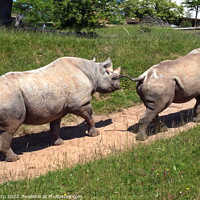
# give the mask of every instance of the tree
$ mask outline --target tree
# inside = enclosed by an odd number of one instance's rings
[[[110,1],[104,0],[66,0],[62,1],[55,1],[56,5],[55,8],[56,17],[54,20],[59,28],[64,28],[66,27],[71,28],[78,32],[82,30],[83,29],[94,29],[98,27],[103,23],[106,21],[109,21],[117,17],[117,14],[116,3],[114,0]]]
[[[53,21],[57,28],[69,28],[73,29],[79,33],[82,29],[94,29],[100,26],[103,22],[107,21],[111,21],[114,19],[116,19],[119,13],[117,7],[118,9],[118,3],[114,0],[55,0],[36,0],[32,1],[22,0],[15,0],[14,5],[15,12],[19,13],[24,14],[26,21],[30,23],[35,23],[39,22],[43,23],[49,21]]]
[[[11,17],[11,13],[13,0],[0,0],[0,25],[10,26],[12,21]]]
[[[194,26],[196,27],[197,25],[197,20],[198,14],[200,11],[200,0],[187,0],[184,2],[182,3],[186,5],[185,6],[189,8],[190,10],[195,11],[195,22]]]
[[[156,16],[164,20],[169,22],[174,20],[178,18],[179,16],[183,14],[183,6],[179,6],[175,3],[170,0],[129,0],[129,4],[130,2],[132,4],[132,8],[131,12],[137,17],[141,19],[142,18],[145,16],[151,15],[152,16]]]
[[[30,24],[35,24],[39,22],[41,23],[45,23],[51,21],[52,21],[53,9],[53,0],[36,0],[32,1],[22,0],[16,0],[13,4],[13,11],[16,13],[23,14],[25,17],[26,22]]]

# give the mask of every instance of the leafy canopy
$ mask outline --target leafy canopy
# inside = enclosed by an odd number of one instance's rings
[[[28,23],[37,23],[39,22],[44,23],[49,22],[53,22],[57,28],[70,28],[76,31],[80,31],[84,29],[94,29],[100,26],[105,23],[122,22],[126,16],[132,17],[136,17],[141,18],[147,15],[153,15],[159,17],[164,20],[171,21],[177,19],[183,12],[183,7],[178,5],[170,0],[36,0],[32,1],[24,0],[15,0],[13,7],[13,12],[18,13],[24,14],[25,18]]]
[[[190,10],[195,11],[195,28],[197,25],[197,20],[198,14],[200,11],[200,0],[185,0],[187,1],[183,2],[184,5],[190,9]]]
[[[80,31],[85,28],[89,29],[93,29],[100,26],[103,22],[108,21],[116,20],[118,15],[118,7],[116,1],[112,0],[106,1],[108,0],[48,0],[36,0],[32,1],[22,0],[15,0],[13,7],[13,12],[18,13],[24,14],[27,23],[35,23],[39,22],[43,23],[48,22],[53,22],[57,28],[67,28],[65,27],[71,28],[77,31]]]
[[[129,15],[135,16],[141,19],[142,18],[145,16],[149,15],[153,15],[158,17],[162,19],[167,21],[171,21],[176,19],[181,15],[183,14],[183,6],[180,6],[170,0],[128,0],[130,1],[126,2],[126,14]]]

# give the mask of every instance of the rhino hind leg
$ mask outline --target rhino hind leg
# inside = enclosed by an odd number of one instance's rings
[[[193,121],[196,122],[200,122],[200,96],[196,98],[197,101],[194,108],[194,112]]]
[[[11,144],[13,136],[13,133],[8,132],[4,131],[3,130],[0,134],[0,152],[1,150],[4,154],[5,152],[6,157],[6,161],[9,162],[11,162],[19,160],[19,156],[14,153],[11,148]]]
[[[139,132],[136,137],[136,140],[143,141],[144,141],[148,138],[147,133],[147,129],[151,122],[153,122],[153,120],[157,117],[158,113],[156,110],[151,110],[153,109],[146,108],[145,114],[144,115],[139,121]]]
[[[165,124],[161,121],[160,117],[158,115],[154,118],[153,123],[155,126],[155,133],[164,132],[168,131],[168,129]]]
[[[93,112],[92,107],[90,103],[86,104],[83,106],[78,110],[77,110],[74,112],[72,113],[74,114],[83,118],[84,118],[88,126],[88,135],[94,137],[99,135],[99,131],[95,128],[95,122],[93,116],[92,117]]]
[[[154,109],[150,108],[146,108],[145,114],[144,115],[139,121],[139,131],[136,137],[136,140],[143,141],[145,141],[148,137],[148,128],[151,123],[153,123],[155,126],[155,133],[164,132],[166,132],[168,130],[164,123],[161,121],[158,115],[158,113],[164,110],[165,108],[165,106],[161,107],[158,106],[158,107]]]
[[[50,141],[50,145],[62,145],[64,143],[62,139],[59,137],[60,129],[61,118],[60,118],[56,120],[55,120],[50,123],[50,134],[51,136]]]

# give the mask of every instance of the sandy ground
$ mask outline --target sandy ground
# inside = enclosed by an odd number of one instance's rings
[[[141,143],[145,145],[160,139],[172,137],[182,131],[196,126],[196,124],[191,122],[192,108],[194,107],[195,101],[194,100],[184,104],[173,104],[160,114],[162,120],[167,126],[169,128],[167,132],[156,134],[151,133],[147,141],[143,142],[139,142],[135,140],[137,129],[137,123],[140,117],[143,113],[145,109],[143,105],[135,106],[117,113],[106,115],[95,116],[96,126],[100,130],[100,135],[96,137],[90,137],[86,136],[87,126],[81,118],[76,118],[75,122],[67,123],[62,122],[61,136],[64,140],[64,145],[56,146],[49,146],[48,144],[49,134],[47,126],[46,131],[42,129],[37,130],[35,134],[27,134],[24,136],[14,138],[13,143],[13,150],[18,154],[20,154],[20,160],[11,163],[3,161],[0,161],[0,183],[1,183],[11,180],[15,180],[35,177],[67,166],[68,167],[93,159],[100,158],[114,152],[119,152]],[[1,155],[1,160],[3,160],[3,156]]]

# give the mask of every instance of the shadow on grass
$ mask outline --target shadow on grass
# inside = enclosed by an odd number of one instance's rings
[[[161,121],[164,123],[167,128],[173,128],[180,127],[192,121],[193,115],[193,109],[187,109],[179,112],[170,114],[163,116],[160,117]],[[139,129],[139,123],[136,123],[128,128],[128,131],[135,133],[138,133]],[[148,135],[152,135],[156,134],[155,126],[152,123],[148,128]]]
[[[37,151],[48,147],[49,146],[50,132],[48,131],[44,131],[46,132],[41,132],[33,134],[28,134],[24,136],[14,138],[12,142],[12,148],[15,153],[19,155],[22,154],[24,153],[22,152],[28,152]],[[88,127],[85,122],[83,122],[75,126],[70,126],[62,127],[60,131],[60,137],[64,140],[70,140],[76,138],[86,137],[87,136],[86,132],[88,128]],[[107,120],[97,122],[96,125],[97,128],[100,128],[108,125],[112,123],[112,121],[111,119],[107,119]],[[1,161],[5,160],[5,156],[4,154],[0,152],[0,161]]]

